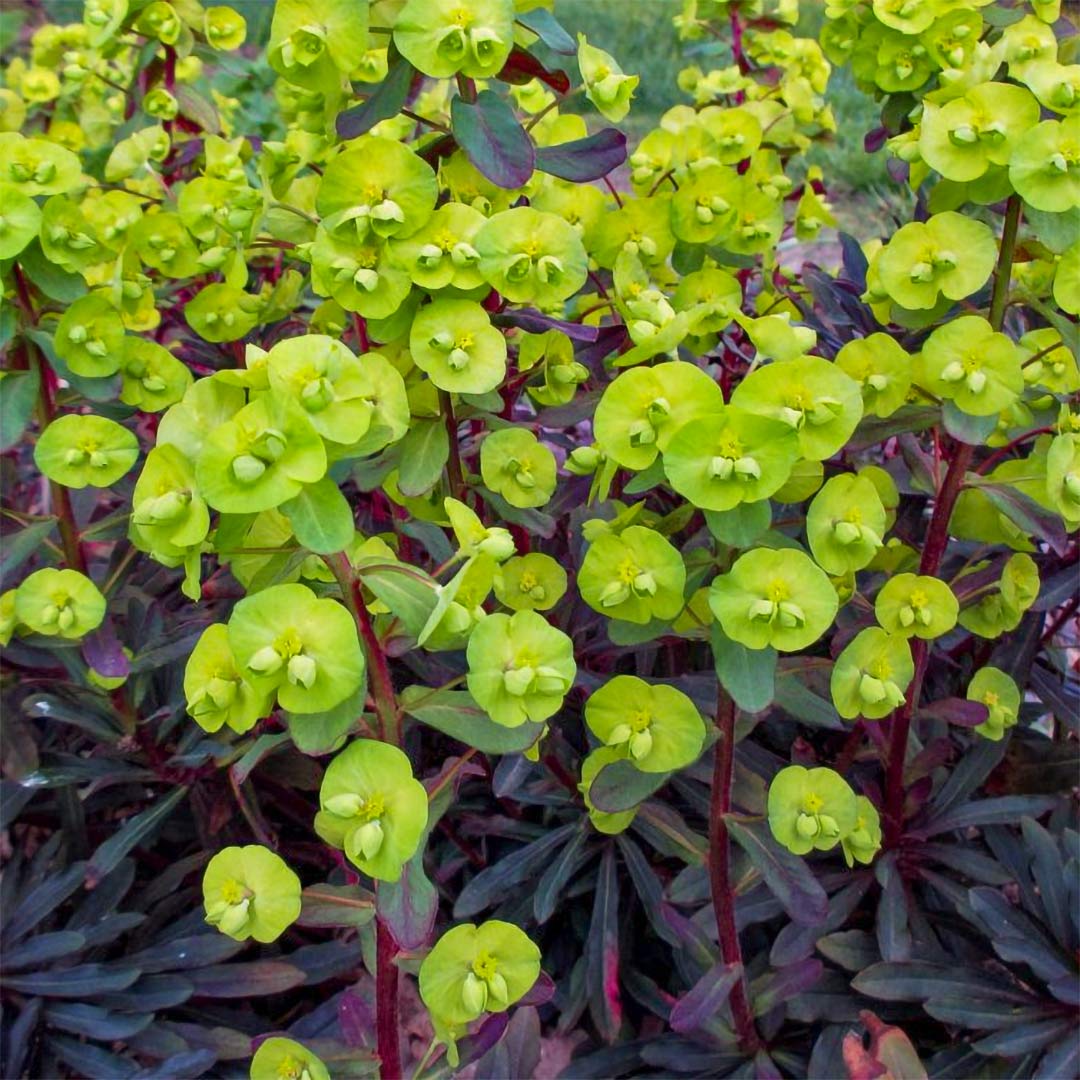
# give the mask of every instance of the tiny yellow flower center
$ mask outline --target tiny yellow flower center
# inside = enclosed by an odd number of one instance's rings
[[[775,604],[788,599],[791,594],[786,582],[776,579],[771,582],[766,591],[766,597]]]
[[[617,570],[617,574],[618,580],[630,586],[639,575],[641,571],[632,558],[627,557],[622,561]]]
[[[477,977],[485,981],[491,979],[496,973],[498,969],[498,964],[496,959],[486,950],[481,950],[472,963],[472,970]]]
[[[806,813],[811,814],[818,814],[824,807],[824,802],[818,794],[812,792],[807,794],[804,800],[804,805]]]
[[[230,879],[223,884],[221,890],[222,899],[227,903],[231,905],[240,903],[245,898],[247,891],[243,885],[234,879]]]

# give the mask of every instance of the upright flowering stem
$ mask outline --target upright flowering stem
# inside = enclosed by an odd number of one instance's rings
[[[397,943],[381,918],[376,920],[376,1032],[377,1051],[380,1059],[380,1080],[399,1080],[403,1076],[400,1055],[398,1004],[398,970],[394,962],[398,950]]]
[[[383,740],[397,746],[401,743],[400,716],[386,655],[375,633],[362,596],[360,581],[343,552],[326,558],[327,564],[337,579],[344,601],[355,619],[366,656],[372,694]],[[376,918],[376,1042],[380,1063],[380,1080],[399,1080],[403,1076],[400,1058],[398,1004],[398,970],[394,961],[399,950],[393,935],[381,917]]]
[[[885,796],[884,842],[886,847],[896,847],[903,834],[905,789],[904,771],[912,714],[919,700],[928,662],[929,646],[926,640],[916,637],[911,646],[915,671],[903,705],[893,713],[890,723]],[[972,444],[958,443],[935,501],[920,563],[920,574],[936,578],[948,545],[948,527],[975,450]],[[1003,324],[1022,203],[1018,195],[1014,194],[1008,199],[989,313],[989,320],[994,331],[1000,331]]]
[[[734,757],[736,707],[730,696],[721,687],[718,692],[716,720],[718,739],[716,743],[709,815],[709,868],[710,886],[722,959],[725,964],[737,964],[742,968],[742,955],[735,918],[734,892],[730,880],[730,843],[725,815],[730,812]],[[748,998],[744,972],[740,974],[730,994],[730,1004],[740,1049],[751,1054],[758,1048],[759,1040]]]

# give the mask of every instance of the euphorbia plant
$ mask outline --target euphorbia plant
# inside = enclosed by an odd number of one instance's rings
[[[252,986],[291,990],[317,974],[342,981],[333,1014],[249,1016],[240,1040],[292,1027],[252,1046],[251,1076],[403,1075],[399,980],[415,974],[435,1035],[414,1073],[473,1063],[526,1072],[539,1009],[607,1044],[583,1072],[831,1075],[858,1055],[824,1019],[854,1020],[867,997],[925,1003],[918,1039],[935,1075],[963,1072],[955,1047],[1055,1076],[1069,1061],[1077,941],[1063,876],[1075,867],[1073,820],[1056,787],[992,771],[1006,749],[1059,766],[1074,705],[1062,634],[1074,613],[1080,471],[1075,53],[1055,3],[828,2],[819,41],[797,35],[798,0],[687,0],[675,23],[704,63],[678,77],[693,103],[674,106],[631,148],[620,130],[640,81],[598,45],[570,35],[544,0],[277,0],[259,59],[277,76],[261,125],[209,82],[221,53],[244,45],[245,21],[227,6],[88,0],[81,24],[40,27],[7,68],[0,98],[0,199],[6,539],[0,630],[16,695],[48,679],[110,719],[69,723],[106,741],[86,759],[48,742],[61,767],[26,768],[20,742],[4,768],[25,789],[157,782],[172,788],[99,843],[86,880],[115,869],[190,795],[198,845],[214,847],[193,912],[234,941],[280,942],[281,960],[251,962]],[[788,254],[836,225],[827,178],[804,155],[838,126],[824,96],[831,66],[849,63],[859,90],[884,98],[880,132],[917,212],[888,235],[844,236],[831,273]],[[1007,970],[1007,1010],[959,1005],[947,994],[950,970],[975,961],[941,914],[971,921]],[[204,1039],[180,1023],[129,1045],[136,1060],[178,1045],[237,1057],[227,1017]],[[74,845],[88,843],[77,798],[60,809]],[[995,889],[1014,878],[1045,934]],[[85,1016],[45,1009],[43,1023],[68,1030]],[[1018,862],[1018,819],[1035,854]],[[336,932],[317,947],[301,933]]]

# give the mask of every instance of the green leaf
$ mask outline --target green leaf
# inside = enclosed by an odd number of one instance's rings
[[[761,712],[772,703],[775,693],[775,679],[778,657],[774,648],[750,649],[724,635],[719,623],[714,623],[711,632],[711,641],[716,671],[720,682],[739,708],[748,713]]]
[[[741,503],[728,511],[705,511],[706,523],[711,534],[724,544],[741,549],[748,548],[764,533],[771,527],[772,519],[771,503],[766,499],[751,503]]]
[[[574,55],[578,49],[575,42],[550,11],[542,7],[537,7],[529,11],[516,14],[516,21],[537,35],[544,44],[553,51],[565,55]]]
[[[6,451],[18,443],[27,427],[36,405],[40,379],[39,370],[35,367],[26,371],[10,371],[0,372],[0,451]]]
[[[220,119],[216,108],[211,101],[186,84],[178,84],[173,92],[179,105],[179,113],[196,124],[206,134],[217,135],[221,133]]]
[[[569,840],[557,857],[553,859],[538,882],[533,899],[534,912],[537,922],[541,924],[549,920],[556,912],[563,889],[574,875],[589,858],[592,853],[585,848],[589,833],[586,819],[582,819],[582,824]]]
[[[445,424],[441,418],[416,421],[402,440],[400,446],[400,465],[398,479],[398,486],[403,495],[415,497],[424,495],[438,483],[449,457],[449,441]]]
[[[1012,521],[1028,536],[1045,541],[1057,556],[1065,556],[1068,539],[1062,520],[1055,512],[1046,508],[1024,493],[1004,483],[989,482],[978,484],[979,490],[1007,517]]]
[[[455,138],[472,164],[491,182],[502,188],[515,189],[522,187],[532,176],[535,163],[535,149],[529,136],[522,127],[506,98],[491,90],[482,90],[473,104],[460,97],[455,97],[451,104],[452,130]]]
[[[20,269],[41,292],[51,299],[66,304],[70,304],[87,293],[87,287],[83,277],[79,274],[68,272],[47,259],[41,249],[39,241],[35,239],[19,255],[18,260]]]
[[[961,442],[976,446],[983,446],[988,438],[996,429],[999,418],[997,414],[986,416],[976,416],[963,412],[951,401],[945,401],[942,408],[942,418],[946,431]]]
[[[495,754],[520,753],[533,745],[543,730],[543,724],[527,722],[512,728],[496,724],[467,691],[443,690],[432,691],[424,686],[409,686],[400,695],[401,708],[415,719],[459,741],[484,753]]]
[[[808,866],[803,860],[780,847],[771,836],[763,823],[739,821],[734,815],[726,815],[726,821],[731,838],[743,849],[769,889],[793,921],[802,925],[820,925],[827,913],[827,896]]]
[[[589,797],[598,810],[611,813],[624,812],[633,809],[663,786],[670,777],[671,773],[644,773],[627,760],[620,760],[609,764],[600,769],[589,788]]]
[[[357,721],[363,711],[366,694],[366,679],[364,684],[343,702],[331,709],[318,713],[298,714],[286,713],[289,736],[298,750],[307,755],[318,756],[332,753],[341,747],[350,733],[358,730]]]
[[[305,485],[299,494],[283,503],[280,508],[290,522],[297,540],[307,549],[318,554],[332,554],[343,550],[353,540],[355,529],[351,508],[336,483],[327,476],[315,483]]]
[[[327,883],[308,887],[301,893],[302,909],[297,921],[300,926],[320,928],[357,928],[367,924],[375,916],[375,896],[358,885],[334,885]]]
[[[435,582],[420,570],[399,564],[378,564],[359,568],[358,573],[364,585],[380,600],[386,605],[411,636],[418,637],[437,601]]]

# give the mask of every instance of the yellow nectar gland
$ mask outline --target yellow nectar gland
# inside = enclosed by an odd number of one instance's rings
[[[229,879],[221,886],[221,894],[222,898],[227,904],[232,905],[239,904],[250,895],[249,892],[243,884],[233,879]]]
[[[990,709],[997,707],[999,703],[999,697],[995,692],[987,691],[983,696],[983,704],[987,706]]]
[[[297,1058],[290,1056],[283,1059],[277,1067],[277,1075],[280,1080],[304,1080],[311,1075],[305,1062]]]
[[[522,575],[519,584],[519,590],[523,593],[528,593],[540,583],[531,571],[525,571]]]
[[[639,733],[648,729],[652,721],[652,717],[650,713],[644,710],[638,710],[631,714],[628,720],[628,724],[634,733]]]
[[[616,573],[618,580],[624,584],[631,585],[641,573],[640,569],[632,559],[626,558],[619,566]]]
[[[355,815],[360,821],[366,823],[381,818],[385,812],[385,799],[381,793],[374,793],[362,802]]]
[[[498,961],[486,950],[482,950],[476,957],[472,963],[472,971],[479,978],[486,981],[492,978],[496,973],[498,969]]]
[[[823,809],[825,804],[823,799],[815,793],[811,792],[806,795],[804,799],[804,809],[807,814],[816,815]]]
[[[742,445],[739,439],[732,435],[728,435],[721,438],[718,448],[719,455],[734,460],[743,457],[743,450]]]
[[[779,580],[774,580],[769,585],[766,591],[766,597],[775,604],[786,600],[790,597],[790,591],[786,582]]]

